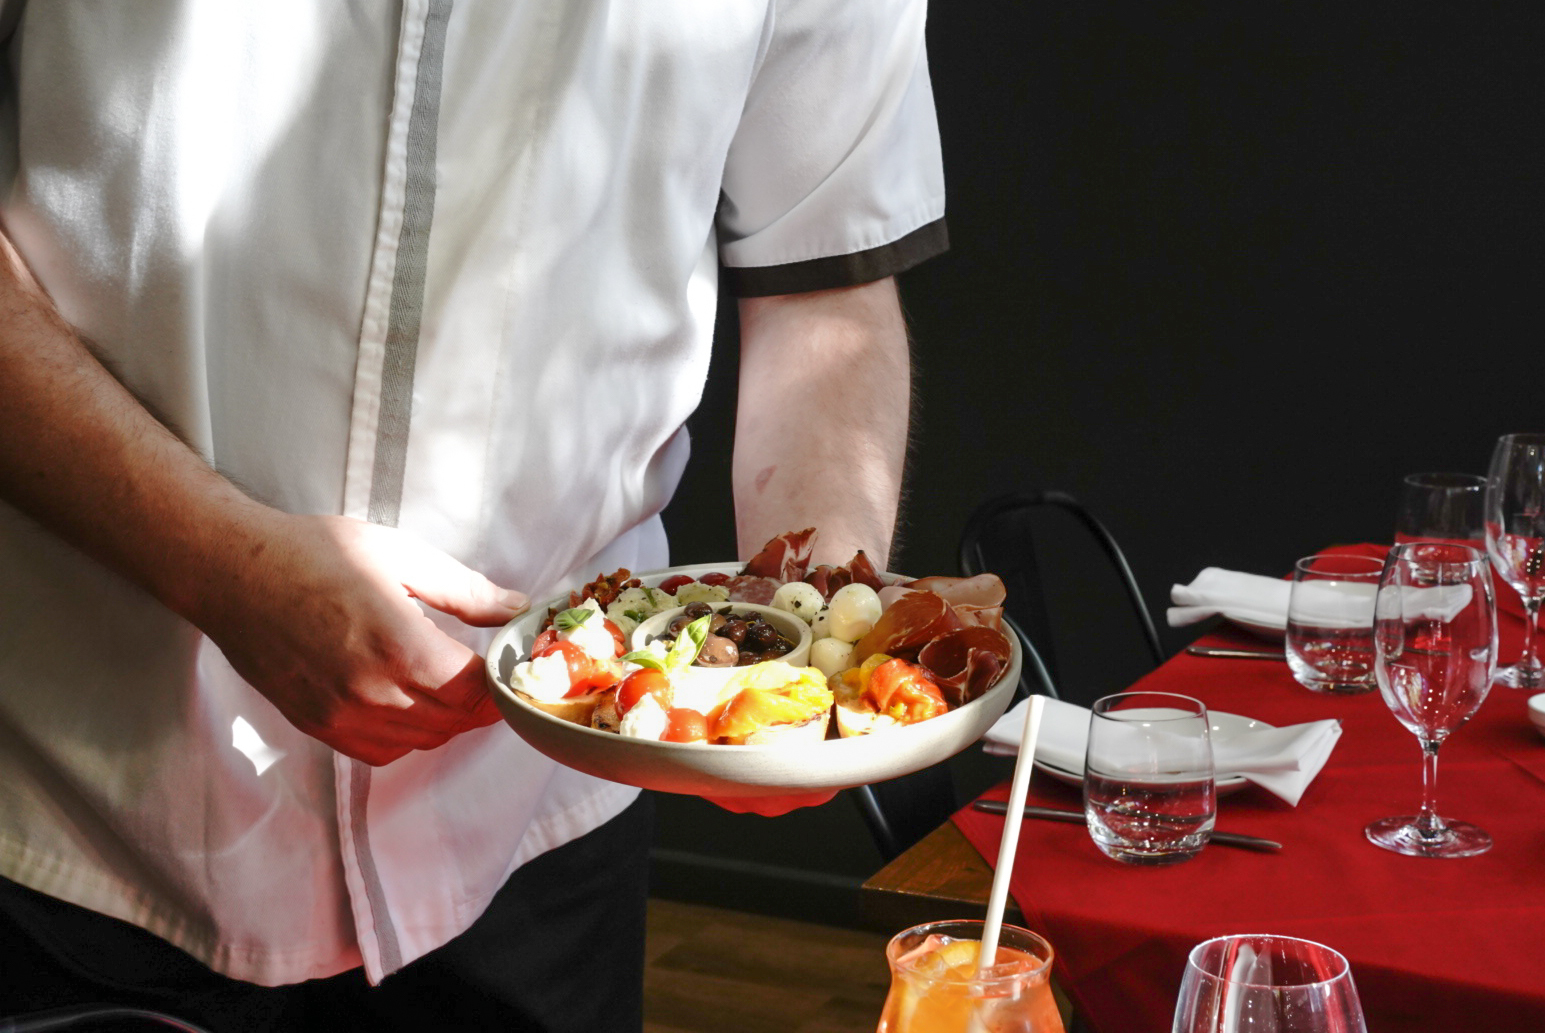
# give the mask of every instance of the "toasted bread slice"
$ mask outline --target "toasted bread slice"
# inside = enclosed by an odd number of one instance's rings
[[[591,693],[581,696],[564,698],[555,702],[546,702],[517,691],[524,701],[544,712],[576,724],[591,725],[593,715],[599,703],[609,694],[610,690]]]

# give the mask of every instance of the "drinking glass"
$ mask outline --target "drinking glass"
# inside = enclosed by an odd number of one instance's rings
[[[1333,949],[1311,941],[1276,935],[1226,935],[1198,944],[1189,954],[1171,1033],[1367,1033],[1361,1006],[1346,958]]]
[[[1490,850],[1492,837],[1472,824],[1439,818],[1435,805],[1438,750],[1447,737],[1471,717],[1489,691],[1495,664],[1497,633],[1492,585],[1487,560],[1473,547],[1438,543],[1412,543],[1394,546],[1387,560],[1375,605],[1375,670],[1382,697],[1397,719],[1417,737],[1423,753],[1423,798],[1419,815],[1385,818],[1366,826],[1366,835],[1374,844],[1401,854],[1430,857],[1463,857]]]
[[[1161,692],[1128,692],[1105,697],[1095,702],[1090,723],[1083,788],[1087,824],[1095,844],[1112,859],[1137,864],[1160,865],[1185,861],[1199,853],[1209,840],[1216,818],[1216,796],[1208,714],[1203,703],[1190,697]]]
[[[1395,538],[1397,544],[1419,541],[1440,541],[1469,545],[1480,550],[1485,548],[1484,496],[1488,478],[1472,474],[1439,472],[1410,474],[1403,479],[1398,503]]]
[[[1516,688],[1539,690],[1545,683],[1545,671],[1536,648],[1536,633],[1541,602],[1545,599],[1545,434],[1510,434],[1500,438],[1493,452],[1485,496],[1485,523],[1487,548],[1498,575],[1520,595],[1527,618],[1523,648],[1518,663],[1497,671],[1497,682]]]
[[[984,922],[962,920],[936,922],[910,928],[892,937],[886,952],[893,980],[876,1033],[1055,1033],[1064,1029],[1049,985],[1053,950],[1044,938],[1024,928],[1002,925],[995,964],[978,974],[977,958]]]
[[[1320,554],[1299,559],[1295,565],[1286,626],[1286,655],[1293,678],[1311,691],[1340,694],[1370,693],[1376,686],[1373,670],[1373,604],[1384,562],[1367,556]]]

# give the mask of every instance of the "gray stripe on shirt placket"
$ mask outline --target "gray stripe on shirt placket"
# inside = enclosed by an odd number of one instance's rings
[[[371,522],[396,527],[400,514],[416,360],[424,298],[429,236],[435,202],[437,126],[446,32],[453,0],[430,0],[416,76],[414,99],[407,133],[404,207],[389,312],[368,517]],[[357,861],[375,924],[381,967],[389,972],[402,966],[402,952],[370,846],[366,813],[372,769],[354,760],[350,787],[351,825]]]

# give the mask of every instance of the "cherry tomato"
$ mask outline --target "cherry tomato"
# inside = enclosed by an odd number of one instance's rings
[[[694,583],[695,579],[687,575],[681,574],[669,577],[660,583],[659,589],[673,595],[683,586],[687,584]]]
[[[720,572],[711,572],[704,575],[698,579],[702,584],[713,586],[722,585],[730,580],[730,575]]]
[[[669,680],[663,672],[649,668],[642,668],[625,677],[619,687],[616,702],[616,707],[619,718],[624,715],[646,695],[668,689],[670,685]]]
[[[552,651],[551,646],[558,640],[556,628],[549,628],[539,634],[533,644],[532,653],[532,659],[543,656]]]
[[[944,713],[948,708],[937,685],[923,668],[900,659],[892,659],[877,666],[872,673],[867,691],[879,713],[888,714],[906,723],[921,721]]]
[[[706,717],[698,711],[685,708],[673,708],[667,712],[667,727],[661,737],[661,741],[680,743],[706,741],[708,729]]]
[[[565,697],[581,696],[609,687],[618,681],[618,675],[612,661],[598,661],[570,642],[559,640],[550,644],[543,655],[558,653],[564,657],[570,677],[570,688]]]
[[[621,657],[627,651],[623,634],[619,626],[609,619],[603,618],[603,626],[609,631],[613,638],[615,643],[615,650],[614,657]]]

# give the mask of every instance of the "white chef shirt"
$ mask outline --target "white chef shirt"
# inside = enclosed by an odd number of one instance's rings
[[[943,176],[923,46],[924,0],[405,0],[400,7],[321,0],[7,3],[0,10],[6,65],[0,78],[0,207],[7,231],[64,314],[124,382],[220,470],[262,500],[291,512],[342,513],[400,526],[499,582],[541,597],[622,565],[644,570],[667,562],[659,513],[688,459],[684,422],[699,400],[708,362],[720,264],[740,294],[784,293],[876,280],[943,250]],[[233,977],[270,985],[329,975],[362,963],[374,981],[465,930],[514,867],[603,823],[637,792],[556,766],[498,725],[373,770],[294,730],[195,629],[7,506],[0,508],[0,873],[43,892],[141,925]],[[480,649],[485,635],[433,614],[444,630]]]

